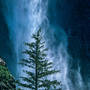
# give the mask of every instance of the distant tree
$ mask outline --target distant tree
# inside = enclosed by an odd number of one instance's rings
[[[16,90],[15,81],[13,77],[10,73],[5,65],[5,63],[1,58],[0,61],[0,90]]]
[[[27,70],[23,70],[23,72],[27,74],[27,76],[22,76],[21,79],[23,82],[20,82],[19,80],[18,85],[22,87],[29,88],[31,90],[61,90],[61,83],[59,81],[55,80],[49,80],[48,76],[51,75],[55,74],[59,72],[59,70],[57,70],[53,69],[53,65],[52,65],[53,63],[47,59],[47,56],[46,51],[49,49],[45,48],[45,42],[42,41],[41,30],[38,30],[37,33],[33,34],[32,38],[34,39],[34,42],[30,43],[26,43],[24,44],[30,48],[28,49],[26,49],[23,53],[29,56],[30,57],[21,60],[20,63],[22,65],[28,67],[28,69]]]

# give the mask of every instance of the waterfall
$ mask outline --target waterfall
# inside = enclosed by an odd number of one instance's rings
[[[54,75],[52,79],[55,78],[60,81],[61,81],[63,90],[71,90],[69,87],[68,81],[69,79],[67,75],[68,73],[68,64],[69,56],[67,50],[68,43],[67,38],[67,36],[63,29],[57,26],[52,26],[48,29],[50,29],[47,34],[46,37],[47,45],[49,48],[49,55],[50,59],[52,59],[54,64],[54,68],[60,70],[60,73],[59,73],[55,75]]]
[[[32,33],[34,33],[40,28],[38,27],[42,27],[44,35],[45,41],[46,39],[46,44],[49,49],[49,57],[53,60],[54,66],[55,68],[60,70],[61,71],[60,73],[55,75],[53,78],[56,78],[62,82],[62,84],[63,90],[75,90],[75,86],[72,83],[71,79],[68,77],[70,69],[69,66],[69,61],[71,58],[68,53],[67,49],[68,45],[68,37],[64,30],[60,27],[56,26],[50,26],[49,21],[47,17],[48,1],[49,0],[13,0],[10,3],[9,0],[8,0],[4,2],[2,1],[5,5],[7,7],[8,11],[4,9],[4,15],[6,19],[6,21],[10,30],[9,32],[10,34],[10,38],[12,41],[14,46],[14,50],[16,54],[16,57],[17,63],[21,57],[21,53],[22,49],[24,46],[22,45],[24,41],[29,41],[33,40],[31,38]],[[78,69],[75,73],[76,77],[77,80],[74,82],[77,82],[81,90],[83,90],[82,85],[83,85],[82,81],[83,82],[80,72],[80,69],[78,65]]]
[[[49,50],[50,48],[49,54],[50,52],[49,56],[50,54],[50,59],[52,59],[54,64],[54,67],[60,70],[60,73],[54,76],[53,78],[57,78],[56,79],[61,81],[62,85],[62,90],[78,90],[82,89],[80,90],[85,90],[84,84],[80,70],[80,66],[79,62],[72,63],[73,60],[76,60],[74,59],[69,55],[68,50],[68,36],[64,30],[60,27],[56,26],[52,25],[54,26],[50,26],[50,28],[46,36],[47,37],[46,40],[48,44]],[[75,65],[73,64],[76,64],[76,70],[75,68],[71,68]]]
[[[47,12],[48,0],[31,0],[28,5],[28,11],[29,9],[28,14],[29,23],[28,26],[28,30],[27,35],[28,33],[27,37],[28,35],[28,40],[32,40],[30,39],[30,35],[33,35],[31,34],[36,32],[36,30],[37,30],[42,27],[42,28],[46,26],[45,25],[47,26],[48,20],[47,15],[46,17]]]

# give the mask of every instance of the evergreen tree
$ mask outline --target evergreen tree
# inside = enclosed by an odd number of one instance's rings
[[[52,75],[59,72],[59,70],[54,70],[52,66],[53,63],[48,60],[47,57],[46,51],[49,49],[45,48],[45,42],[43,42],[41,34],[41,30],[38,30],[37,33],[33,34],[32,38],[34,39],[34,42],[30,43],[26,43],[24,44],[30,48],[28,49],[26,49],[23,53],[29,56],[30,57],[21,60],[20,63],[22,65],[28,67],[28,70],[23,70],[23,72],[24,72],[29,76],[24,77],[26,76],[22,76],[21,79],[23,81],[25,81],[23,83],[19,81],[18,84],[20,86],[28,88],[32,90],[61,90],[61,83],[56,80],[49,80],[48,77],[50,75]]]
[[[0,90],[16,90],[15,81],[15,80],[8,70],[6,66],[5,67],[5,63],[1,58],[0,60]]]

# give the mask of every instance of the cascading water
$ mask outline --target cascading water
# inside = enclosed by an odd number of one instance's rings
[[[79,62],[76,67],[77,67],[77,69],[73,69],[72,67],[73,63],[69,63],[73,60],[74,60],[68,53],[67,48],[68,50],[68,37],[64,30],[61,28],[57,26],[51,26],[50,30],[51,28],[50,32],[49,30],[46,36],[47,37],[46,40],[48,44],[48,46],[50,50],[50,56],[54,63],[54,67],[60,70],[60,73],[55,76],[54,78],[57,78],[58,81],[59,79],[62,83],[62,90],[78,90],[82,89],[80,90],[85,90],[84,85],[81,74],[80,73],[80,69]]]
[[[40,0],[31,0],[29,6],[30,6],[29,9],[29,20],[30,20],[29,22],[30,30],[28,30],[28,33],[27,31],[29,37],[28,38],[29,41],[31,41],[30,37],[29,39],[30,35],[30,34],[34,33],[39,27],[42,27],[44,31],[42,32],[46,33],[44,35],[47,45],[47,47],[52,46],[52,48],[50,48],[50,56],[52,59],[54,63],[56,69],[57,68],[61,70],[61,73],[57,74],[54,78],[55,78],[59,79],[62,83],[63,87],[63,90],[74,90],[74,87],[71,81],[68,77],[68,68],[69,70],[68,64],[69,56],[67,50],[68,41],[67,40],[67,36],[65,32],[60,27],[58,31],[59,31],[58,34],[60,34],[60,38],[59,36],[60,40],[57,42],[61,42],[60,43],[57,47],[55,51],[55,47],[53,48],[54,44],[58,41],[57,40],[55,41],[54,33],[55,35],[56,34],[56,36],[58,39],[57,35],[58,36],[56,32],[55,34],[55,29],[56,30],[58,30],[54,28],[54,32],[52,28],[50,28],[49,21],[47,17],[48,1],[49,0],[44,1]],[[81,76],[79,71],[77,74],[78,74],[77,76],[78,80],[80,78],[81,80]],[[49,28],[52,30],[48,31],[48,29]],[[51,56],[52,53],[54,57]],[[55,53],[54,52],[57,52],[57,54]],[[50,33],[50,34],[47,33],[51,32]],[[82,81],[77,81],[80,82]],[[53,50],[53,53],[52,51]]]
[[[47,32],[49,33],[46,35],[47,39],[46,37],[47,42],[47,46],[48,46],[50,50],[49,51],[49,55],[51,59],[52,59],[54,64],[54,68],[56,68],[60,70],[60,73],[59,73],[52,77],[55,78],[60,81],[62,82],[62,87],[63,89],[61,90],[71,90],[69,86],[68,81],[69,80],[67,76],[68,72],[68,62],[69,56],[67,52],[67,44],[68,46],[67,40],[67,36],[63,29],[59,28],[58,29],[56,25],[54,29],[54,27],[50,29],[52,30]],[[56,30],[59,32],[55,33],[55,31]],[[56,42],[59,41],[59,43]],[[59,39],[58,37],[59,34]]]
[[[42,27],[46,27],[44,26],[47,25],[48,21],[47,16],[46,18],[47,9],[46,9],[48,5],[48,0],[31,0],[28,5],[28,20],[29,18],[28,30],[27,35],[28,33],[28,38],[26,39],[31,40],[30,38],[30,34],[31,36],[33,32],[34,33],[37,32],[35,31]]]
[[[4,16],[5,16],[7,22],[10,29],[10,37],[13,43],[14,44],[17,61],[18,62],[21,57],[21,53],[23,45],[22,47],[22,45],[24,41],[31,41],[31,37],[32,33],[36,32],[36,31],[40,26],[43,29],[44,37],[46,41],[47,46],[49,49],[49,57],[53,60],[54,64],[54,67],[61,70],[60,74],[55,75],[53,78],[56,78],[62,82],[62,84],[63,90],[77,90],[81,89],[82,90],[83,90],[83,83],[82,78],[80,74],[80,69],[78,65],[78,69],[75,74],[76,76],[76,83],[78,83],[77,87],[80,89],[77,89],[76,89],[70,78],[68,77],[70,69],[69,65],[69,61],[70,57],[68,54],[67,50],[68,42],[68,38],[66,34],[63,29],[59,28],[58,29],[56,25],[53,29],[49,24],[49,21],[47,17],[48,1],[48,0],[15,0],[11,1],[11,3],[13,4],[9,5],[10,2],[7,2],[10,0],[8,0],[6,1],[5,1],[7,9],[8,7],[8,12],[4,12]],[[10,10],[12,11],[9,11]],[[58,37],[59,36],[61,37]]]

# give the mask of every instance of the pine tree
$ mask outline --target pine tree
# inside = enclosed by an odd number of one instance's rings
[[[13,77],[10,73],[5,65],[5,63],[0,57],[0,90],[16,90],[16,86],[15,83],[16,85],[15,80]]]
[[[24,72],[29,76],[24,77],[26,76],[22,76],[21,79],[23,81],[25,81],[23,83],[19,81],[18,84],[18,85],[23,87],[28,88],[31,90],[61,90],[61,83],[56,80],[49,80],[48,77],[49,76],[59,72],[59,70],[54,70],[52,66],[53,63],[47,59],[47,56],[46,51],[48,51],[47,47],[46,49],[45,46],[45,42],[43,42],[41,34],[41,29],[40,29],[36,32],[38,33],[33,34],[32,37],[34,40],[35,41],[30,43],[26,43],[24,44],[30,48],[28,49],[26,49],[23,53],[29,56],[28,58],[25,58],[20,61],[20,64],[24,66],[28,67],[28,70],[23,70],[23,72]],[[51,88],[53,89],[50,89]]]

